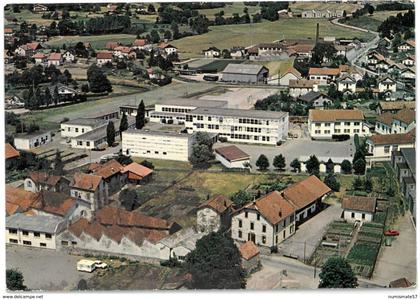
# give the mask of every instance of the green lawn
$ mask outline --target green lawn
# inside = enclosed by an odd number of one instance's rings
[[[294,11],[315,10],[346,10],[347,13],[351,12],[361,7],[362,7],[362,5],[347,3],[335,3],[332,1],[328,3],[324,2],[310,1],[295,1],[289,5],[290,9],[294,12]]]
[[[365,15],[354,19],[352,18],[348,19],[345,23],[351,25],[367,29],[373,31],[377,31],[378,26],[386,19],[390,16],[395,16],[399,13],[403,14],[407,11],[380,11],[378,12],[374,12],[373,15]]]
[[[258,62],[254,62],[255,64],[259,64],[263,65],[269,69],[269,72],[271,75],[280,74],[278,73],[282,74],[286,72],[291,66],[293,66],[294,59],[289,59],[287,60],[278,61]]]
[[[220,12],[221,11],[225,12],[224,13],[224,18],[231,17],[232,17],[234,13],[238,13],[241,17],[244,13],[244,8],[247,7],[248,9],[248,14],[252,17],[253,14],[255,14],[260,11],[260,7],[258,6],[247,6],[242,2],[234,2],[229,4],[228,5],[227,3],[225,7],[220,8],[206,9],[202,9],[198,10],[200,14],[203,14],[207,16],[211,20],[215,18],[215,14]]]
[[[283,19],[273,22],[266,21],[261,23],[253,24],[229,25],[210,27],[210,31],[205,34],[188,37],[173,41],[172,44],[178,47],[181,58],[201,57],[203,49],[214,46],[220,49],[230,48],[234,46],[248,46],[259,43],[266,42],[270,42],[284,38],[296,39],[295,38],[305,39],[309,38],[314,39],[316,30],[316,24],[320,23],[320,36],[334,36],[337,38],[343,37],[350,38],[354,37],[366,39],[370,39],[374,35],[337,26],[324,19],[301,19],[293,18],[291,19]]]
[[[119,42],[123,44],[130,44],[136,39],[136,35],[128,34],[109,34],[105,35],[80,36],[55,37],[50,39],[46,44],[54,47],[61,47],[64,43],[68,45],[74,45],[78,42],[90,42],[93,48],[98,49],[104,49],[107,42],[113,41],[114,42]]]

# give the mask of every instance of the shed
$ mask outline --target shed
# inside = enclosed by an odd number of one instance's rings
[[[266,84],[269,73],[269,70],[265,67],[261,65],[255,64],[231,64],[233,63],[227,65],[225,69],[222,72],[222,81],[230,82],[249,83],[262,83]]]

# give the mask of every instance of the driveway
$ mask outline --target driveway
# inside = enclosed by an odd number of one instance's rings
[[[394,239],[391,246],[383,246],[379,254],[378,258],[372,278],[375,282],[385,285],[388,285],[390,281],[405,277],[411,282],[416,282],[416,232],[411,222],[409,213],[406,213],[405,216],[400,218],[392,227],[400,231],[400,235]]]
[[[8,245],[6,248],[6,268],[9,269],[13,268],[21,271],[24,277],[24,284],[30,289],[35,290],[56,291],[71,290],[76,288],[80,279],[86,279],[95,274],[80,272],[76,270],[76,263],[81,257],[69,255],[63,252],[53,250],[27,247],[14,245]]]
[[[339,219],[342,211],[340,205],[332,205],[327,208],[299,226],[294,235],[280,244],[279,249],[279,254],[297,256],[301,260],[308,259],[314,252],[319,241],[324,234],[329,224],[333,221]]]
[[[315,140],[300,138],[302,139],[290,139],[280,146],[255,145],[239,144],[235,143],[235,145],[251,156],[251,163],[253,170],[257,169],[255,164],[259,156],[262,154],[266,155],[270,163],[270,169],[273,169],[272,163],[275,156],[281,154],[286,158],[286,169],[291,171],[290,164],[297,157],[315,155],[318,157],[326,157],[331,158],[346,157],[351,160],[355,150],[354,143],[352,138],[346,141],[337,142],[331,141],[315,141]],[[229,143],[215,143],[214,148],[230,145]]]

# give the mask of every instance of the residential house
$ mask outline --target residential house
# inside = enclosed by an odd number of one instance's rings
[[[403,109],[415,109],[416,107],[416,102],[414,101],[380,101],[377,108],[377,114],[383,114],[387,112],[393,113],[397,113],[399,111]]]
[[[72,120],[62,123],[61,124],[61,136],[65,138],[68,137],[76,137],[100,127],[107,126],[108,122],[107,121],[103,119],[89,118],[80,118]]]
[[[109,63],[112,63],[113,55],[113,54],[114,53],[110,52],[101,51],[96,54],[96,63],[98,66],[102,66]]]
[[[55,90],[56,88],[59,96],[59,97],[57,101],[59,103],[74,99],[75,98],[80,94],[77,90],[70,87],[64,84],[58,83],[57,84],[49,86],[49,90],[52,98],[54,97]]]
[[[243,244],[240,245],[238,249],[241,255],[241,265],[242,267],[246,272],[248,275],[260,267],[261,263],[260,262],[260,252],[258,247],[251,241],[248,241]]]
[[[409,109],[403,109],[393,115],[393,118],[391,130],[393,134],[400,133],[405,133],[410,131],[414,129],[415,127],[415,121],[416,115],[415,110]]]
[[[277,74],[272,76],[268,79],[267,84],[285,86],[289,86],[290,79],[291,80],[298,80],[302,79],[302,74],[293,67],[290,67],[286,72],[282,74],[283,75]]]
[[[16,213],[21,213],[26,212],[30,210],[32,205],[37,198],[36,194],[25,190],[21,188],[17,188],[10,185],[6,185],[6,191],[5,195],[6,203],[6,216],[12,215]]]
[[[374,197],[356,196],[352,196],[346,195],[342,200],[343,218],[347,221],[353,222],[357,220],[363,222],[372,222],[376,211],[377,199]]]
[[[316,109],[323,109],[332,105],[333,101],[332,100],[329,96],[324,93],[312,91],[309,92],[299,97],[296,101],[300,103]]]
[[[382,134],[390,134],[392,133],[393,113],[389,112],[385,112],[377,117],[375,127],[375,133]]]
[[[343,94],[349,93],[351,94],[356,92],[356,80],[351,77],[352,76],[346,75],[342,77],[338,79],[337,78],[338,87],[338,91],[345,93]]]
[[[113,56],[117,57],[115,58],[124,59],[122,58],[129,59],[134,59],[136,58],[136,54],[134,50],[132,48],[124,46],[118,46],[113,49]]]
[[[290,79],[289,82],[289,95],[295,98],[297,98],[306,94],[310,92],[311,91],[318,91],[318,87],[319,81],[309,80],[304,79],[298,80]]]
[[[363,79],[363,74],[357,67],[345,64],[343,65],[339,65],[340,75],[340,77],[343,77],[348,76],[355,80],[356,82]]]
[[[219,58],[221,54],[221,50],[213,46],[205,50],[203,50],[203,53],[206,58]]]
[[[310,80],[317,80],[321,83],[325,85],[325,84],[329,84],[331,81],[335,81],[335,80],[339,75],[340,77],[340,69],[338,68],[317,68],[311,67],[308,74]]]
[[[6,170],[10,165],[10,164],[14,162],[20,155],[19,151],[16,150],[11,144],[7,143],[5,145],[5,152]]]
[[[410,55],[406,57],[402,60],[402,63],[406,66],[410,67],[415,65],[415,55]]]
[[[32,10],[35,13],[43,13],[47,11],[48,11],[48,7],[46,5],[38,4],[34,4]]]
[[[62,64],[62,58],[61,53],[56,53],[52,52],[48,57],[47,62],[48,66],[55,65],[53,66],[58,66]]]
[[[147,181],[152,177],[153,171],[153,170],[135,162],[133,162],[123,167],[121,171],[121,173],[126,175],[127,181],[135,184],[139,184],[142,182]]]
[[[402,134],[393,134],[381,135],[377,134],[369,137],[366,142],[368,147],[368,153],[371,155],[366,157],[367,166],[370,167],[373,162],[378,161],[388,161],[391,159],[391,155],[392,151],[399,150],[402,148],[415,148],[415,130],[410,131],[410,132]]]
[[[137,39],[133,42],[132,47],[134,49],[144,49],[148,44],[148,43],[147,39]]]
[[[230,55],[232,59],[242,59],[246,57],[247,56],[247,52],[244,47],[234,47],[230,49]]]
[[[105,49],[109,50],[113,50],[121,45],[121,43],[117,42],[107,42],[105,46]]]
[[[402,43],[397,47],[398,51],[398,52],[402,52],[415,51],[415,40],[407,40]]]
[[[416,151],[414,147],[410,148],[401,148],[400,150],[396,150],[392,152],[391,161],[392,167],[393,167],[400,185],[400,190],[404,197],[411,213],[412,217],[416,220]]]
[[[108,204],[108,188],[107,183],[103,180],[101,176],[89,174],[79,173],[75,173],[70,184],[70,195],[85,203],[86,204],[90,205],[90,210],[94,212],[100,209]]]
[[[45,54],[41,53],[37,53],[32,56],[33,60],[34,58],[35,64],[42,64],[42,65],[46,63],[47,59],[47,56]]]
[[[68,193],[69,191],[69,180],[62,176],[49,174],[47,172],[37,171],[33,171],[29,173],[29,177],[26,178],[24,182],[24,189],[27,191],[33,192],[35,193],[44,190],[55,192],[59,192]]]
[[[222,72],[222,81],[229,82],[244,83],[267,84],[267,79],[269,75],[269,70],[265,67],[261,65],[249,64],[234,64],[230,63],[232,64],[228,64]]]
[[[378,63],[385,60],[385,57],[381,54],[376,51],[371,51],[366,55],[367,61],[368,66],[373,69],[376,69]]]
[[[42,48],[41,44],[38,42],[32,42],[20,46],[15,50],[15,54],[19,56],[30,57],[32,57],[34,54],[35,56],[36,51]]]
[[[49,131],[45,132],[39,131],[32,133],[24,133],[16,135],[14,139],[14,142],[16,149],[23,150],[31,150],[31,149],[39,147],[49,143],[52,141],[51,132]]]
[[[103,164],[95,163],[90,164],[89,168],[89,172],[95,175],[102,177],[108,187],[108,193],[113,194],[120,190],[125,185],[126,181],[126,174],[122,173],[123,167],[119,162],[113,159]]]
[[[225,230],[229,229],[231,225],[232,201],[224,195],[217,195],[199,206],[197,210],[197,227],[198,231],[208,233],[212,232],[216,232],[220,230]]]
[[[250,155],[246,153],[236,146],[231,144],[230,146],[226,146],[220,147],[215,149],[215,157],[221,164],[227,168],[248,168],[250,164]]]
[[[399,77],[400,80],[405,83],[408,83],[414,86],[415,84],[416,78],[416,74],[415,67],[409,67],[411,68],[406,68],[400,72]]]
[[[172,54],[176,54],[177,52],[177,48],[174,46],[170,44],[165,43],[161,43],[158,47],[159,50],[164,52],[163,53],[167,56],[168,56]]]
[[[69,50],[67,50],[63,53],[62,58],[65,63],[71,63],[75,62],[76,58],[73,52]]]
[[[335,136],[344,135],[354,136],[356,133],[359,136],[366,136],[370,134],[368,126],[364,122],[364,116],[362,111],[357,109],[349,110],[339,110],[335,109],[327,110],[311,110],[309,112],[308,122],[309,134],[312,139],[331,139]]]
[[[231,237],[235,240],[241,242],[251,241],[260,246],[269,247],[275,247],[283,241],[291,236],[295,233],[295,209],[294,205],[284,198],[279,191],[274,191],[246,205],[232,214]]]
[[[59,217],[35,215],[36,216],[29,216],[21,213],[17,213],[10,216],[6,217],[6,244],[13,244],[34,247],[53,249],[56,249],[56,236],[66,229],[66,221]]]
[[[397,88],[397,86],[396,81],[391,78],[388,76],[386,76],[378,81],[378,84],[379,92],[383,93],[396,92]]]

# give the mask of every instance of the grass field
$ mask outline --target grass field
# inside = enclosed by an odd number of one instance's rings
[[[212,46],[222,49],[230,48],[234,46],[248,46],[264,42],[269,42],[285,38],[298,38],[305,39],[310,38],[315,39],[316,24],[320,23],[320,36],[334,36],[337,38],[343,37],[350,38],[355,37],[365,39],[370,39],[374,35],[341,27],[331,24],[328,20],[320,19],[299,19],[283,19],[273,22],[265,22],[254,24],[216,26],[210,27],[210,31],[205,34],[188,37],[173,41],[172,44],[176,46],[182,58],[198,57],[202,56],[202,50]]]
[[[373,31],[377,31],[378,26],[385,20],[389,17],[391,16],[395,16],[399,13],[403,13],[402,14],[406,13],[406,11],[381,11],[377,12],[374,12],[373,15],[367,15],[361,16],[357,18],[350,18],[344,23],[351,25],[367,29]]]
[[[348,3],[335,3],[331,1],[330,3],[320,2],[304,1],[306,2],[300,1],[295,1],[289,5],[289,7],[293,12],[295,11],[312,10],[346,10],[348,13],[361,7],[363,7],[361,5]]]
[[[258,62],[252,62],[254,63],[263,65],[269,69],[269,72],[270,76],[275,75],[279,73],[282,74],[286,72],[291,66],[293,66],[294,59],[287,59],[289,60],[278,61]]]
[[[96,49],[101,49],[105,48],[106,43],[111,41],[118,42],[125,44],[130,44],[136,39],[136,35],[124,34],[106,34],[108,35],[77,36],[55,37],[50,39],[46,44],[55,47],[61,47],[64,43],[68,46],[70,45],[74,45],[78,42],[90,42],[92,46]]]
[[[247,6],[242,2],[233,2],[225,5],[227,6],[220,8],[206,9],[202,9],[198,10],[200,14],[204,14],[205,15],[211,20],[212,20],[216,17],[214,15],[219,12],[222,11],[224,12],[224,16],[225,18],[230,17],[232,17],[234,13],[238,13],[241,17],[244,13],[243,11],[246,6],[248,9],[248,14],[251,16],[256,13],[260,11],[260,10],[259,6]]]

